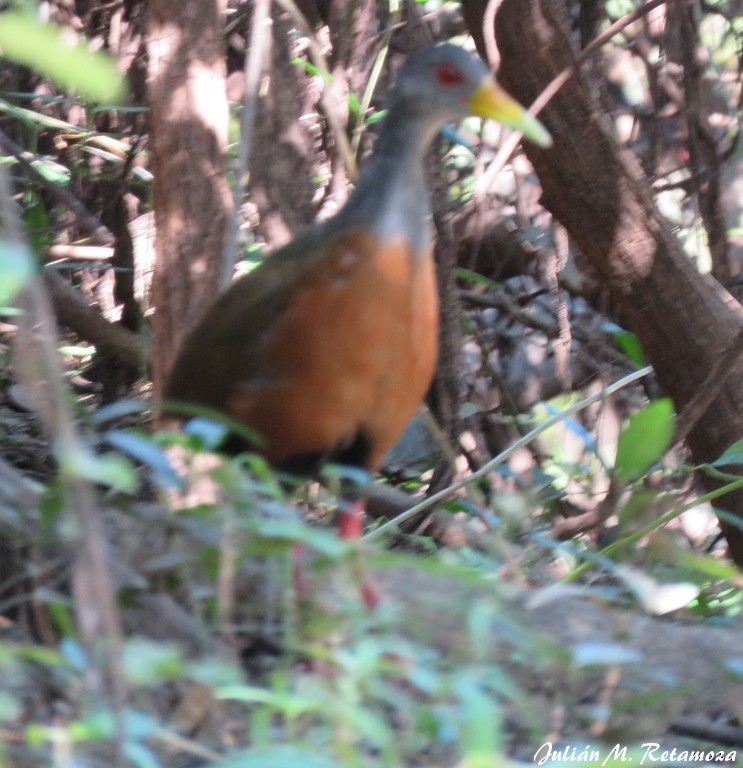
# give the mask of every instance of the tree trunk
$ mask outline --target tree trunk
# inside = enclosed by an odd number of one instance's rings
[[[696,462],[712,461],[743,435],[743,361],[740,356],[721,373],[725,380],[709,381],[708,375],[723,356],[729,356],[732,347],[739,343],[743,319],[742,307],[715,281],[698,273],[653,204],[648,182],[634,157],[620,146],[605,125],[581,73],[572,76],[540,115],[555,139],[555,146],[545,151],[527,143],[524,147],[542,182],[544,204],[564,226],[620,305],[629,328],[639,336],[663,390],[674,400],[682,421],[687,407],[703,385],[717,388],[713,401],[688,432],[688,443]],[[555,76],[573,63],[574,57],[565,23],[568,15],[562,0],[504,0],[497,16],[496,37],[502,59],[500,77],[505,87],[524,103],[531,103]],[[720,523],[735,561],[743,565],[743,530],[721,519]],[[743,521],[743,492],[725,496],[719,505]]]
[[[224,0],[154,0],[149,5],[148,49],[149,69],[148,95],[150,110],[154,181],[154,200],[157,257],[153,279],[153,301],[156,311],[152,319],[154,350],[152,357],[152,374],[155,397],[161,394],[178,347],[186,331],[208,306],[218,292],[222,261],[232,204],[225,172],[228,112],[226,96],[223,34]]]

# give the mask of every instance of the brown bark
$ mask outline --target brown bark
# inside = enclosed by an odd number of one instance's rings
[[[450,456],[456,454],[461,425],[460,410],[462,402],[462,384],[461,379],[463,342],[461,328],[462,309],[456,277],[457,255],[457,245],[452,228],[451,216],[447,216],[447,198],[445,184],[441,183],[443,154],[438,145],[432,155],[429,170],[429,178],[433,183],[432,207],[436,236],[435,254],[440,308],[439,355],[435,376],[428,393],[427,402],[444,438],[450,445],[453,453],[447,451],[436,467],[428,489],[429,496],[450,484],[454,469]]]
[[[157,310],[152,320],[154,347],[152,371],[155,396],[161,394],[182,336],[218,293],[224,248],[232,204],[225,171],[228,114],[225,87],[224,46],[222,36],[224,0],[198,0],[183,3],[178,0],[153,0],[149,7],[148,49],[149,61],[148,99],[150,108],[153,163],[157,258],[153,280],[153,303]]]
[[[258,101],[253,144],[250,160],[250,186],[251,200],[256,206],[259,214],[261,234],[271,249],[284,245],[299,231],[314,221],[318,207],[314,201],[316,189],[313,179],[319,173],[315,163],[315,143],[316,125],[309,124],[305,116],[313,112],[318,96],[315,88],[308,88],[308,76],[292,61],[291,36],[291,19],[274,4],[272,8],[272,29],[270,77],[265,95]]]
[[[130,373],[137,374],[147,366],[147,349],[137,334],[120,324],[108,322],[95,308],[90,306],[81,292],[55,272],[47,271],[43,276],[53,304],[55,315],[59,323],[71,329],[82,338],[90,342],[115,361],[117,365],[125,367]]]
[[[726,224],[722,204],[722,174],[720,153],[703,106],[703,94],[706,86],[699,54],[700,46],[696,7],[677,1],[673,7],[672,20],[679,25],[683,63],[686,116],[688,138],[689,162],[691,167],[693,187],[698,200],[699,210],[706,231],[712,266],[711,274],[726,288],[730,287],[732,279]]]
[[[375,3],[371,0],[350,4],[343,2],[308,2],[300,4],[304,15],[314,23],[321,18],[327,22],[331,45],[327,63],[331,73],[331,80],[323,84],[313,82],[293,60],[291,29],[295,22],[275,4],[272,13],[274,18],[270,78],[268,88],[258,107],[255,134],[255,146],[250,163],[251,198],[258,209],[261,233],[272,250],[282,245],[315,220],[326,202],[332,197],[331,211],[341,206],[346,200],[348,176],[335,148],[336,139],[327,120],[326,106],[320,103],[320,90],[325,89],[338,121],[345,126],[348,122],[349,90],[361,98],[378,48],[378,39],[368,31],[377,27]],[[318,203],[317,177],[330,178]]]
[[[743,320],[742,308],[717,282],[699,274],[654,206],[648,183],[634,158],[619,146],[593,102],[588,86],[580,73],[571,78],[540,115],[555,139],[555,146],[548,150],[525,146],[542,183],[544,204],[562,223],[619,304],[629,327],[639,336],[664,391],[673,398],[681,417],[719,358],[736,343]],[[496,36],[502,59],[500,77],[505,87],[524,103],[531,103],[555,76],[574,62],[574,55],[565,25],[567,13],[562,0],[504,0],[497,17]],[[712,461],[743,434],[743,363],[732,365],[710,406],[688,433],[688,442],[696,462]],[[743,532],[731,524],[720,521],[736,563],[743,564]],[[743,492],[724,496],[720,506],[743,520]]]

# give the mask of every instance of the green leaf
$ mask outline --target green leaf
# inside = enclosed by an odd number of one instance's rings
[[[349,92],[348,98],[349,112],[353,119],[357,121],[361,113],[361,105],[358,96],[353,92]]]
[[[185,482],[176,471],[164,450],[149,436],[130,431],[109,430],[105,435],[105,439],[111,446],[150,467],[159,485],[165,489],[176,489],[184,487]]]
[[[69,454],[58,457],[62,473],[80,476],[92,482],[107,486],[115,490],[127,493],[133,493],[138,488],[138,478],[135,470],[131,463],[124,457],[118,454],[97,455],[87,448],[82,448]]]
[[[500,284],[496,281],[475,271],[461,267],[455,268],[455,276],[457,280],[470,283],[477,285],[482,285],[488,288],[495,289],[499,288]]]
[[[10,11],[3,13],[0,28],[0,49],[4,57],[19,64],[31,67],[49,78],[62,88],[71,90],[91,100],[98,102],[115,102],[124,95],[124,77],[118,72],[114,60],[107,53],[94,51],[84,43],[70,44],[61,28],[41,21],[32,14]]]
[[[743,679],[743,659],[734,657],[729,657],[724,661],[724,665],[739,678]]]
[[[83,130],[74,124],[54,118],[50,116],[14,105],[0,98],[0,113],[7,114],[27,125],[38,125],[47,128],[75,134],[84,134]]]
[[[116,420],[134,415],[139,416],[146,412],[149,406],[148,403],[140,400],[125,398],[99,408],[90,417],[91,423],[98,425],[106,424],[107,422]]]
[[[383,120],[387,115],[387,109],[383,110],[380,110],[372,114],[366,118],[365,123],[366,126],[370,126],[379,122]]]
[[[95,353],[96,349],[94,346],[72,345],[63,345],[58,348],[58,352],[62,355],[83,359],[89,358]]]
[[[34,159],[31,164],[38,173],[47,180],[55,184],[62,186],[68,186],[70,182],[70,171],[60,164],[48,158]]]
[[[677,554],[678,560],[678,565],[704,576],[719,580],[735,581],[741,574],[736,566],[723,561],[716,557],[696,554],[692,554],[681,551]]]
[[[37,254],[45,253],[53,241],[53,234],[51,230],[49,218],[40,196],[34,190],[28,190],[24,197],[23,203],[24,211],[24,217],[28,234],[28,240],[32,251]]]
[[[465,755],[465,763],[473,768],[487,768],[500,764],[502,757],[501,716],[497,704],[482,688],[478,678],[470,672],[462,675],[455,685],[460,701],[460,728],[461,740]]]
[[[286,693],[257,686],[243,685],[231,685],[216,689],[215,694],[217,699],[235,701],[266,704],[290,718],[294,718],[302,714],[321,711],[325,703],[317,697],[301,695],[293,692]]]
[[[491,649],[492,643],[492,629],[494,625],[497,609],[491,601],[480,600],[475,603],[470,610],[467,617],[468,632],[473,655],[479,661],[483,661]]]
[[[315,65],[308,61],[299,57],[292,59],[292,64],[303,70],[308,75],[312,77],[321,77],[321,72]]]
[[[670,445],[675,427],[675,417],[672,401],[666,397],[651,403],[633,416],[619,437],[615,469],[615,474],[621,481],[630,482],[644,475],[652,465],[660,460]]]
[[[734,443],[716,460],[712,464],[712,466],[719,467],[743,464],[743,440],[739,440]]]
[[[35,261],[29,249],[24,245],[5,240],[0,240],[0,306],[4,306],[10,303],[16,295],[27,283],[33,276]]]
[[[647,364],[642,346],[638,336],[626,330],[622,330],[614,335],[619,348],[627,355],[627,357],[639,367],[643,367]]]
[[[647,612],[654,615],[663,615],[683,608],[696,599],[700,592],[700,587],[689,582],[663,583],[637,569],[620,563],[616,568],[615,573],[629,589],[633,592]]]
[[[23,708],[18,698],[7,691],[2,691],[0,694],[0,722],[5,722],[12,721],[22,716]]]
[[[131,764],[137,768],[162,768],[163,764],[149,747],[144,744],[128,741],[124,745],[125,753]]]
[[[182,652],[175,643],[168,643],[141,638],[133,638],[127,642],[124,649],[123,660],[124,670],[128,680],[135,685],[148,685],[168,680],[181,679],[185,675],[186,665]]]
[[[236,684],[235,681],[242,681],[243,671],[236,662],[221,658],[205,656],[198,659],[189,659],[187,672],[189,679],[212,687],[222,685],[226,686]]]
[[[602,326],[603,330],[613,336],[617,345],[628,358],[639,367],[643,367],[647,364],[640,340],[636,335],[622,328],[615,323],[607,322]]]
[[[351,545],[335,533],[320,527],[312,526],[302,521],[282,519],[259,518],[250,524],[255,533],[256,539],[255,543],[263,550],[272,542],[279,545],[279,549],[286,549],[300,543],[331,559],[343,557],[351,550]]]
[[[265,750],[253,750],[239,752],[214,764],[214,768],[295,768],[300,765],[304,768],[341,768],[341,764],[329,758],[323,756],[318,748],[306,749],[285,745],[279,745]]]

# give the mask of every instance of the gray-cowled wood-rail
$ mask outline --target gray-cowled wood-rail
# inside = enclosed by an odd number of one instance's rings
[[[371,156],[345,206],[334,217],[305,231],[222,294],[188,335],[175,362],[165,394],[167,399],[204,405],[230,414],[259,434],[263,441],[256,448],[276,467],[297,474],[312,472],[325,460],[376,471],[422,401],[435,371],[438,341],[438,301],[433,258],[429,200],[423,162],[428,147],[442,125],[472,115],[493,119],[522,131],[527,138],[545,147],[552,142],[544,127],[498,86],[481,60],[457,46],[442,43],[411,53],[399,72],[389,98],[389,110]],[[341,519],[341,534],[354,538],[361,532],[358,509]]]

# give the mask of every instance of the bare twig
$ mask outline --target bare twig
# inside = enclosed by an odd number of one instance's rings
[[[233,192],[234,205],[222,263],[221,287],[225,288],[231,281],[234,266],[237,256],[237,245],[240,213],[247,180],[247,174],[260,85],[266,62],[266,40],[270,39],[270,20],[269,16],[270,0],[256,0],[253,9],[249,47],[245,60],[244,76],[245,90],[241,123],[238,164]]]
[[[529,114],[536,116],[550,102],[563,86],[599,48],[630,25],[664,3],[668,0],[649,0],[646,4],[612,24],[576,55],[574,62],[557,75],[547,86],[528,109]],[[476,201],[481,202],[491,187],[495,179],[515,150],[522,137],[521,132],[513,132],[503,143],[486,171],[476,183],[474,196]]]
[[[500,57],[495,38],[495,20],[497,12],[503,0],[488,0],[483,16],[482,25],[485,48],[489,66],[494,70],[498,69],[500,62]]]
[[[61,261],[73,260],[82,261],[106,261],[110,259],[114,256],[114,248],[107,246],[64,244],[60,243],[51,246],[49,250],[49,257]]]
[[[550,339],[559,339],[562,331],[559,322],[551,322],[543,319],[535,313],[531,313],[505,294],[494,291],[484,293],[468,290],[460,290],[460,296],[463,301],[470,305],[479,307],[494,308],[507,315],[522,326],[544,333]],[[571,329],[571,334],[574,339],[599,350],[608,357],[611,357],[616,364],[630,369],[634,367],[632,361],[618,349],[614,347],[597,340],[595,336],[575,324]]]
[[[712,274],[724,287],[729,287],[732,279],[726,223],[722,206],[721,161],[716,140],[712,134],[703,111],[702,91],[706,88],[701,64],[697,53],[698,33],[692,11],[686,7],[684,0],[675,0],[673,8],[680,16],[681,46],[683,61],[684,110],[687,124],[687,144],[692,175],[692,182],[702,220],[707,236],[707,242],[712,264]]]
[[[21,148],[0,129],[0,148],[4,149],[9,155],[13,156],[31,178],[42,186],[73,213],[79,224],[89,232],[93,243],[103,245],[111,245],[114,241],[113,235],[77,198],[64,188],[48,180],[37,170]]]
[[[569,417],[595,403],[605,399],[619,390],[650,374],[653,369],[648,366],[626,376],[595,394],[573,405],[536,427],[470,475],[457,481],[446,488],[421,502],[394,519],[367,534],[364,539],[372,539],[397,529],[401,524],[425,510],[452,496],[458,490],[484,477],[496,467],[502,464],[514,453],[531,442],[540,434]]]
[[[703,383],[697,389],[696,394],[679,415],[675,437],[675,442],[680,442],[686,439],[689,433],[715,400],[726,382],[728,377],[736,368],[743,354],[743,327],[736,335],[733,340],[719,356]]]
[[[400,14],[399,9],[392,12],[391,22],[383,33],[380,50],[374,62],[365,91],[363,95],[359,111],[360,119],[354,129],[351,147],[354,158],[357,158],[361,141],[365,128],[364,117],[369,107],[381,73],[389,52],[389,46],[395,26]]]
[[[707,717],[684,715],[675,718],[671,724],[671,732],[690,738],[702,740],[707,743],[743,748],[743,729],[729,724],[712,721]]]
[[[287,12],[300,27],[307,38],[312,62],[320,74],[323,86],[321,93],[321,102],[323,106],[326,118],[329,123],[341,157],[346,168],[349,178],[354,181],[357,176],[357,164],[344,127],[339,121],[337,115],[337,107],[329,101],[327,85],[331,78],[324,55],[313,31],[304,15],[293,0],[277,0],[278,4]]]

